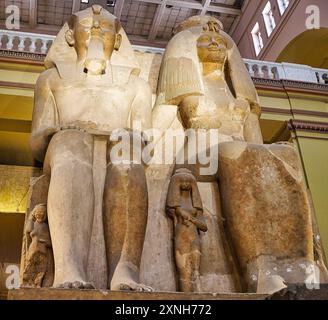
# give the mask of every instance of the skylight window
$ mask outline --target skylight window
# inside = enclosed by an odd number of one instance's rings
[[[277,0],[279,8],[280,13],[282,16],[288,7],[290,2],[289,0]]]
[[[262,13],[264,20],[268,36],[270,36],[276,26],[276,23],[274,18],[272,9],[270,1],[268,1]]]
[[[256,54],[258,56],[261,51],[262,50],[264,46],[263,42],[263,38],[262,38],[259,26],[259,23],[257,22],[254,27],[252,31],[252,34],[253,42]]]

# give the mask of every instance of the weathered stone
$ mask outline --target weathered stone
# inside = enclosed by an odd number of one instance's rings
[[[27,263],[28,257],[28,251],[31,244],[31,240],[27,233],[27,230],[29,223],[32,219],[32,215],[33,211],[38,205],[43,204],[47,204],[48,191],[49,187],[49,175],[41,175],[43,176],[32,178],[30,180],[30,185],[28,195],[28,202],[25,220],[25,224],[24,228],[23,237],[22,253],[20,271],[20,282],[24,285],[24,274]],[[47,262],[46,273],[45,273],[42,285],[46,287],[50,287],[53,283],[54,273],[54,264],[53,259],[52,250],[47,250],[47,256],[46,258]]]
[[[219,178],[222,202],[230,233],[249,291],[267,291],[273,281],[280,288],[284,287],[284,283],[296,283],[305,282],[308,276],[307,271],[314,263],[313,248],[313,237],[311,219],[311,210],[299,160],[295,149],[289,145],[256,145],[239,142],[230,142],[220,145],[219,152]]]
[[[27,243],[29,243],[26,254],[26,260],[25,267],[23,271],[22,282],[21,287],[48,287],[52,286],[53,280],[53,265],[54,265],[52,249],[49,227],[47,223],[47,215],[46,204],[37,204],[34,208],[29,218],[26,223],[25,230]]]
[[[229,294],[207,293],[190,293],[170,292],[172,293],[164,292],[137,292],[109,291],[87,290],[76,290],[54,289],[49,289],[43,288],[41,289],[28,289],[10,290],[8,294],[8,300],[135,300],[172,300],[176,301],[199,300],[262,300],[266,299],[269,295],[253,294]]]
[[[185,128],[200,129],[217,129],[221,135],[226,135],[239,140],[245,140],[255,143],[263,143],[258,119],[260,114],[259,100],[256,90],[235,43],[222,29],[222,23],[215,18],[208,16],[195,16],[189,18],[178,26],[176,35],[170,40],[166,48],[159,80],[156,105],[155,110],[166,105],[175,105],[179,106],[180,115]]]
[[[174,242],[175,262],[177,267],[179,282],[179,289],[183,292],[201,292],[200,273],[201,254],[200,235],[201,232],[207,232],[208,229],[203,216],[203,207],[196,180],[189,170],[181,168],[177,170],[172,177],[169,187],[166,206],[168,216],[173,220],[174,228]]]
[[[40,75],[36,85],[32,127],[31,145],[35,158],[44,162],[44,173],[51,177],[47,201],[49,225],[51,234],[55,264],[54,286],[68,288],[105,288],[110,285],[115,289],[122,288],[134,290],[151,290],[146,286],[139,284],[139,270],[147,219],[147,188],[143,164],[135,165],[130,158],[124,158],[119,164],[111,157],[109,137],[113,131],[128,129],[132,132],[134,121],[140,121],[140,132],[151,127],[152,92],[148,84],[138,76],[140,69],[133,53],[132,47],[124,31],[114,16],[97,4],[87,9],[74,14],[60,31],[45,60],[46,71]],[[108,28],[99,28],[99,24],[108,26]],[[106,260],[105,243],[107,247],[107,264]],[[128,141],[128,147],[132,146],[132,141]],[[88,28],[84,27],[87,20]]]

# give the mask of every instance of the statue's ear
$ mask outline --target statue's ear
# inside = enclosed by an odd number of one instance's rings
[[[67,30],[65,34],[65,38],[67,42],[70,46],[74,46],[75,43],[74,34],[73,30],[69,29],[70,30]]]
[[[117,52],[118,51],[121,45],[122,41],[122,36],[121,34],[117,34],[116,36],[114,48]]]

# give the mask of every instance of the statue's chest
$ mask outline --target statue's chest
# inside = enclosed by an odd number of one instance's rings
[[[130,107],[134,97],[134,93],[125,85],[103,85],[88,83],[72,82],[74,83],[63,83],[54,90],[54,95],[56,102],[56,104],[60,112],[80,113],[90,109],[101,111],[99,110],[112,112],[119,108],[123,111]]]

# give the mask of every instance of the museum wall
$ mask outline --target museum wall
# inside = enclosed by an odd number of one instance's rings
[[[233,38],[236,42],[241,53],[244,58],[255,59],[270,61],[279,61],[308,64],[314,67],[322,68],[326,68],[324,60],[311,56],[310,49],[313,53],[315,48],[323,48],[328,32],[328,2],[325,0],[298,0],[290,1],[290,4],[283,16],[280,15],[278,6],[276,0],[270,0],[273,13],[277,25],[269,38],[267,33],[262,15],[262,11],[269,0],[262,0],[260,1],[248,1],[244,8],[243,14],[237,26],[232,35]],[[302,59],[297,57],[295,59],[295,54],[290,52],[286,52],[282,54],[284,51],[296,38],[307,30],[305,22],[307,17],[306,10],[307,6],[318,6],[320,10],[320,25],[323,30],[318,33],[324,33],[318,36],[319,41],[315,47],[310,46],[308,41],[303,41],[297,45],[296,52],[306,60],[302,61],[296,59]],[[261,35],[265,46],[258,56],[256,56],[253,44],[252,36],[251,32],[257,21],[259,23]],[[317,37],[311,35],[312,42]],[[310,60],[314,60],[312,64]]]

